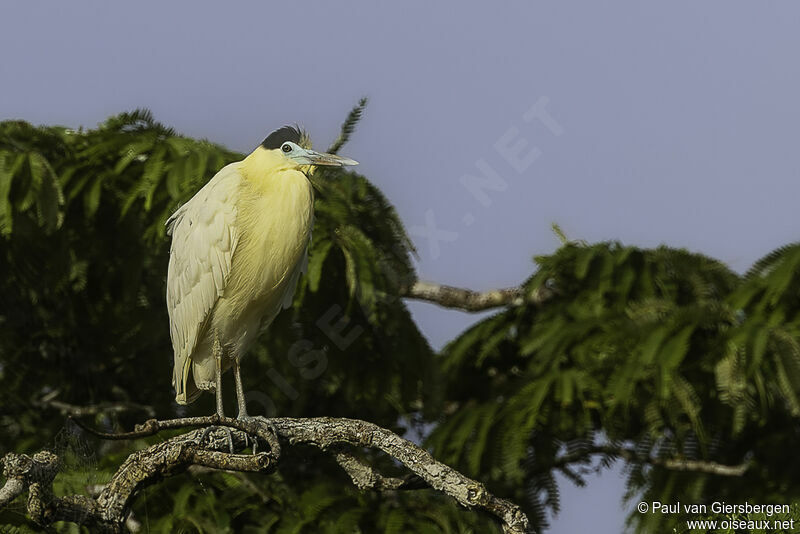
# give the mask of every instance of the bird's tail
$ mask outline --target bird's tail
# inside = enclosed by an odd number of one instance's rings
[[[172,382],[176,392],[175,400],[178,404],[185,405],[192,403],[200,396],[201,391],[196,385],[192,372],[192,358],[187,356],[179,361],[176,360],[174,368],[173,378]]]
[[[184,405],[192,403],[201,395],[202,391],[213,391],[216,386],[216,368],[210,344],[206,342],[200,342],[191,353],[184,358],[176,358],[174,367],[173,382],[176,392],[176,402]]]

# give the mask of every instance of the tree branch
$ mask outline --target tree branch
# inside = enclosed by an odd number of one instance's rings
[[[44,408],[50,408],[58,410],[61,414],[74,417],[79,417],[104,413],[142,412],[146,413],[149,417],[155,417],[155,411],[153,407],[131,402],[106,402],[90,405],[75,405],[55,399],[61,392],[57,389],[31,402],[36,406]]]
[[[271,453],[245,455],[222,452],[228,448],[227,434],[208,433],[203,430],[196,430],[132,453],[124,462],[95,499],[81,494],[55,498],[52,491],[52,482],[61,467],[60,458],[48,451],[42,451],[30,456],[8,452],[2,460],[6,482],[0,493],[4,497],[0,504],[1,508],[22,493],[28,492],[27,510],[32,520],[41,525],[48,525],[57,521],[66,521],[82,524],[101,532],[121,532],[133,498],[140,489],[166,477],[176,475],[192,465],[247,472],[271,472],[276,467]],[[234,431],[229,433],[236,451],[247,447],[248,439],[244,432]]]
[[[471,312],[475,312],[505,306],[518,306],[528,303],[539,305],[550,299],[556,292],[543,286],[527,293],[523,286],[490,290],[481,292],[418,280],[401,288],[400,296],[408,298],[430,302],[446,308],[453,308]]]
[[[452,497],[465,507],[482,509],[500,519],[505,533],[530,533],[529,521],[519,507],[508,501],[496,497],[489,493],[482,484],[468,478],[449,467],[436,461],[427,451],[387,430],[370,423],[358,420],[327,418],[302,419],[278,418],[272,420],[279,434],[288,439],[290,443],[305,443],[314,445],[324,450],[331,445],[345,443],[360,447],[374,447],[398,460],[432,487]]]
[[[721,464],[713,461],[693,460],[678,458],[663,458],[639,455],[636,450],[608,445],[597,445],[564,455],[547,467],[542,466],[539,470],[541,471],[555,467],[560,467],[585,460],[590,456],[599,454],[621,458],[632,463],[643,463],[661,467],[669,470],[704,473],[722,476],[738,477],[744,475],[751,465],[748,461],[735,465]]]
[[[362,489],[388,490],[430,487],[451,496],[461,505],[482,510],[496,517],[507,534],[528,534],[532,532],[527,517],[515,504],[490,494],[482,484],[435,460],[428,452],[409,441],[379,426],[360,420],[333,418],[285,418],[241,420],[213,416],[159,421],[150,419],[131,433],[107,434],[89,430],[94,434],[107,439],[128,439],[149,436],[162,430],[201,425],[232,428],[200,429],[178,436],[131,454],[96,498],[79,495],[55,498],[52,494],[52,481],[59,468],[58,457],[48,452],[39,452],[32,457],[10,453],[2,459],[6,484],[0,491],[0,507],[28,490],[28,511],[34,521],[44,525],[57,521],[69,521],[87,525],[103,532],[120,532],[132,501],[139,489],[160,479],[177,474],[192,466],[243,472],[271,472],[276,468],[280,453],[279,440],[290,445],[307,444],[330,453],[349,475],[356,486]],[[413,474],[408,478],[385,477],[347,451],[347,446],[376,448],[405,465]],[[247,447],[254,436],[259,442],[276,445],[268,451],[251,455],[235,454]]]
[[[371,489],[379,491],[394,490],[420,489],[430,487],[421,478],[415,475],[404,477],[386,477],[382,475],[370,466],[343,449],[335,450],[332,451],[335,459],[350,477],[353,483],[360,489]]]
[[[654,458],[647,461],[654,465],[659,465],[671,470],[693,472],[698,472],[723,476],[732,476],[737,477],[742,476],[746,473],[750,466],[750,462],[744,462],[737,465],[728,465],[710,461],[679,459],[660,459]]]

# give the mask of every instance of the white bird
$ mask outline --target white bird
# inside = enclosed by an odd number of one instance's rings
[[[226,166],[167,220],[167,233],[172,236],[166,294],[174,356],[173,385],[176,391],[176,401],[181,404],[192,403],[204,390],[215,391],[217,415],[223,416],[221,374],[231,366],[234,371],[239,417],[247,418],[247,411],[240,371],[240,360],[262,330],[272,322],[281,309],[290,306],[297,282],[306,265],[313,220],[313,189],[307,177],[315,165],[357,165],[353,160],[310,150],[307,136],[297,128],[287,126],[274,131],[245,159]]]

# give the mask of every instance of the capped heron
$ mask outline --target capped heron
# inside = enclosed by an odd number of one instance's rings
[[[313,190],[307,176],[318,165],[344,166],[358,164],[354,160],[311,150],[308,137],[296,127],[285,126],[273,132],[245,159],[225,166],[167,220],[167,232],[172,238],[168,270],[166,295],[174,357],[173,385],[176,391],[176,401],[181,404],[191,403],[204,391],[215,391],[217,415],[224,416],[222,400],[222,372],[233,367],[239,419],[248,417],[240,370],[240,360],[262,330],[272,322],[281,309],[290,306],[298,279],[305,270],[313,220]]]

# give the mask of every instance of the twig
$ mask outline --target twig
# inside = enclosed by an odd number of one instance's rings
[[[668,469],[676,471],[699,472],[724,476],[741,476],[745,474],[750,467],[750,463],[746,462],[736,465],[732,465],[720,464],[716,462],[695,460],[679,459],[666,459],[650,458],[646,462],[656,465],[661,465]]]
[[[108,413],[143,412],[150,417],[155,417],[155,409],[151,406],[144,405],[132,402],[105,402],[89,405],[77,405],[57,400],[56,397],[60,394],[60,390],[55,390],[40,398],[33,401],[34,405],[46,408],[50,408],[58,410],[63,415],[78,417]]]
[[[750,462],[744,462],[734,465],[723,464],[711,461],[682,459],[683,458],[663,458],[640,455],[633,449],[604,445],[596,445],[562,456],[547,466],[542,465],[537,471],[542,471],[556,467],[556,468],[587,460],[592,455],[604,455],[621,458],[632,463],[644,463],[676,471],[695,472],[724,476],[735,477],[743,476],[751,466]]]

